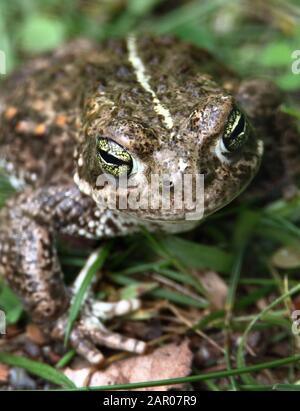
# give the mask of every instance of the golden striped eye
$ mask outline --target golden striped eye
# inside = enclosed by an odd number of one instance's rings
[[[120,177],[125,175],[129,176],[131,174],[133,167],[133,160],[131,156],[126,149],[117,143],[112,140],[108,138],[98,137],[97,140],[97,156],[99,160],[102,170],[116,177]]]
[[[229,116],[227,121],[222,139],[223,144],[224,152],[233,153],[239,150],[243,147],[247,140],[249,136],[251,129],[248,121],[244,114],[238,109],[234,108],[231,112]]]

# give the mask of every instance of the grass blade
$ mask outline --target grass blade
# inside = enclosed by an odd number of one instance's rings
[[[230,272],[232,261],[232,256],[216,247],[204,245],[174,236],[167,236],[161,239],[161,243],[170,255],[177,259],[187,267],[202,269],[209,269],[220,272],[226,273]]]
[[[64,368],[73,358],[76,354],[76,351],[73,349],[71,349],[57,362],[55,366],[57,369]]]
[[[209,304],[205,299],[194,299],[191,297],[182,294],[178,292],[169,290],[164,288],[159,288],[150,292],[149,294],[153,297],[161,299],[165,299],[171,302],[179,304],[185,306],[189,307],[193,307],[201,309],[203,308],[207,308]]]
[[[294,287],[289,291],[285,293],[275,300],[254,317],[247,327],[243,334],[238,347],[237,356],[237,362],[238,366],[242,368],[245,367],[244,348],[246,343],[247,337],[249,333],[258,320],[259,320],[269,311],[278,304],[282,302],[287,298],[300,291],[300,284],[298,284],[298,285]]]
[[[19,367],[24,369],[30,373],[42,378],[57,385],[61,386],[65,388],[76,388],[75,384],[70,380],[66,376],[49,365],[45,364],[22,357],[2,352],[0,355],[0,363],[4,363],[12,366]]]
[[[77,288],[77,291],[71,304],[66,330],[65,339],[65,345],[67,344],[73,325],[76,320],[78,315],[85,296],[88,289],[95,274],[100,270],[103,265],[106,258],[109,252],[110,244],[106,244],[101,248],[92,253],[79,275],[76,281],[75,288]]]

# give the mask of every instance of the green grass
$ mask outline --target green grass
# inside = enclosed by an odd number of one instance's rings
[[[46,364],[31,360],[26,358],[11,354],[2,352],[0,355],[0,363],[2,363],[22,368],[33,374],[46,380],[52,383],[65,388],[75,388],[74,383],[70,380],[63,374],[52,367]]]
[[[225,369],[208,374],[205,369],[195,370],[194,375],[181,379],[113,386],[108,389],[126,389],[188,382],[195,384],[203,383],[208,390],[300,390],[296,382],[300,379],[299,356],[295,348],[298,337],[291,332],[291,313],[295,299],[299,291],[299,266],[281,270],[272,264],[272,257],[277,249],[300,246],[300,195],[290,201],[279,199],[263,206],[236,202],[210,218],[196,230],[184,236],[156,236],[145,232],[138,236],[115,241],[109,251],[105,247],[89,270],[72,303],[66,335],[66,340],[76,319],[88,287],[97,271],[103,267],[105,271],[101,298],[132,297],[142,295],[143,300],[151,307],[162,300],[185,312],[191,324],[185,331],[190,335],[199,330],[212,338],[219,333],[225,335],[223,358],[217,360]],[[8,2],[0,0],[0,49],[6,52],[9,71],[21,64],[24,59],[59,46],[63,42],[80,35],[101,40],[108,37],[123,36],[133,30],[139,32],[150,31],[159,34],[171,33],[208,49],[243,77],[262,75],[273,79],[280,87],[289,92],[289,97],[282,110],[300,120],[298,101],[300,85],[300,77],[291,73],[291,52],[300,47],[300,11],[296,1],[269,0],[265,2],[270,20],[262,22],[258,19],[250,18],[243,2],[219,0],[187,1],[177,8],[163,11],[163,0],[136,0],[103,2],[67,0],[63,2],[56,0],[16,0]],[[0,362],[23,367],[29,372],[62,387],[72,389],[71,384],[54,367],[0,352]],[[197,270],[217,271],[229,287],[225,309],[212,309],[206,288],[195,274]],[[249,336],[255,331],[267,335],[269,347],[275,347],[279,340],[285,342],[288,348],[283,358],[269,357],[266,351],[253,358],[248,351]],[[88,263],[88,255],[80,250],[60,248],[61,261],[71,279]],[[0,305],[5,309],[10,324],[17,323],[23,315],[21,304],[9,289],[0,283]],[[0,178],[0,207],[13,192],[5,179]],[[267,369],[279,384],[262,384],[259,377]],[[75,354],[70,350],[57,365],[57,369],[66,366]],[[144,321],[160,313],[142,312],[137,321]],[[239,335],[238,349],[232,346],[233,335]],[[196,321],[193,314],[196,309],[199,315]],[[265,305],[263,310],[259,308],[262,301]],[[94,387],[94,391],[108,387]]]
[[[106,258],[107,258],[109,250],[109,243],[107,243],[100,250],[95,250],[87,260],[82,272],[83,276],[81,283],[79,284],[70,306],[68,320],[66,330],[64,343],[67,345],[72,328],[77,318],[87,293],[93,279],[96,274],[102,267]]]

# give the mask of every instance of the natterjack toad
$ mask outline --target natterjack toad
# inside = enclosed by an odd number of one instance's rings
[[[204,217],[226,205],[246,187],[258,170],[263,151],[262,137],[266,136],[279,147],[282,138],[295,138],[295,127],[290,123],[281,130],[282,123],[276,125],[280,95],[275,87],[267,81],[259,80],[240,81],[205,51],[170,38],[136,38],[131,36],[126,40],[108,41],[104,46],[85,41],[74,42],[47,56],[36,59],[8,78],[1,88],[0,165],[19,192],[9,200],[0,215],[0,272],[22,299],[33,319],[51,328],[53,337],[62,338],[72,292],[65,287],[54,243],[55,237],[60,234],[97,239],[130,234],[144,227],[149,230],[161,230],[167,232],[181,232],[196,226],[200,220],[186,219],[187,207],[184,199],[181,207],[175,207],[174,199],[176,188],[184,175],[204,175]],[[140,301],[134,300],[111,304],[89,300],[71,334],[70,341],[75,349],[93,363],[98,363],[104,358],[96,346],[100,344],[139,353],[145,350],[145,343],[109,331],[100,323],[101,319],[127,313],[139,307]],[[169,175],[170,207],[118,207],[119,200],[127,198],[129,192],[118,186],[119,178],[126,176],[130,185],[129,194],[145,193],[152,175]],[[278,157],[283,163],[288,155],[285,151]],[[107,183],[99,185],[99,177],[105,177]],[[190,193],[195,198],[194,187],[191,183]],[[116,207],[112,207],[112,200],[117,197]]]

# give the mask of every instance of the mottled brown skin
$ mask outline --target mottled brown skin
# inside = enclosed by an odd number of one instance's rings
[[[60,234],[91,238],[104,238],[135,232],[143,226],[151,230],[178,232],[193,228],[199,221],[186,222],[183,210],[127,210],[123,212],[101,209],[99,199],[109,197],[109,188],[96,187],[97,177],[103,173],[97,157],[96,139],[99,135],[111,138],[126,148],[139,164],[142,170],[132,177],[139,186],[141,176],[149,180],[151,174],[171,174],[174,183],[182,175],[181,162],[185,164],[184,173],[205,173],[205,215],[210,214],[228,203],[245,188],[257,171],[261,155],[258,145],[260,136],[266,140],[266,164],[263,175],[266,179],[260,179],[257,184],[264,190],[275,174],[276,180],[287,186],[292,186],[294,177],[300,173],[297,158],[299,152],[297,128],[287,116],[279,112],[281,96],[275,86],[264,80],[250,80],[242,82],[205,51],[169,38],[156,39],[144,38],[137,42],[140,56],[150,77],[149,83],[163,106],[167,107],[173,120],[172,133],[154,109],[152,96],[140,84],[129,60],[125,41],[111,41],[104,45],[97,45],[84,41],[74,42],[49,55],[35,60],[8,78],[3,85],[1,94],[0,165],[23,190],[9,200],[0,215],[0,272],[21,298],[34,320],[50,326],[55,337],[62,338],[66,311],[70,301],[70,291],[63,285],[62,274],[54,244],[55,237]],[[110,333],[97,323],[93,328],[87,320],[94,315],[91,306],[82,314],[71,335],[71,344],[93,363],[101,362],[102,356],[93,344],[102,344],[141,353],[145,347],[140,342]],[[212,149],[222,134],[230,112],[236,104],[240,105],[252,122],[254,131],[242,151],[234,155],[229,162],[221,162]],[[111,313],[125,313],[138,306],[133,302],[121,310],[114,307]],[[78,187],[73,181],[76,172]]]

